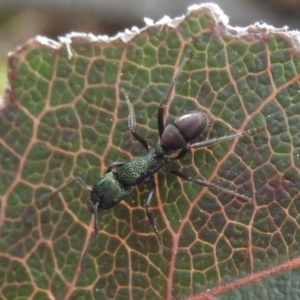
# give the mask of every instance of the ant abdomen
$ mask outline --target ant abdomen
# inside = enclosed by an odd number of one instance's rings
[[[167,126],[164,131],[161,138],[161,143],[166,149],[171,150],[177,150],[182,149],[186,147],[187,143],[195,139],[201,135],[206,133],[209,129],[211,123],[209,118],[207,114],[202,111],[195,111],[190,113],[183,115],[175,119],[174,122],[168,125]]]

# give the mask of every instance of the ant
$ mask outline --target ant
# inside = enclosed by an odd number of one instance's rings
[[[152,187],[145,202],[145,207],[146,215],[150,224],[160,243],[160,251],[163,252],[163,241],[160,234],[157,229],[155,220],[152,212],[150,208],[151,201],[154,195],[156,184],[153,175],[160,171],[172,174],[184,180],[225,193],[242,200],[251,201],[252,199],[244,195],[222,187],[207,181],[193,178],[178,170],[174,170],[166,169],[165,166],[170,164],[175,161],[184,158],[191,148],[197,149],[210,146],[223,141],[238,138],[245,135],[251,135],[261,131],[266,130],[264,126],[255,128],[225,136],[197,142],[192,142],[199,136],[207,133],[211,126],[211,121],[208,115],[202,111],[193,111],[176,118],[173,122],[165,127],[164,122],[164,106],[170,97],[177,80],[188,60],[194,38],[193,38],[180,64],[168,86],[159,105],[157,118],[160,143],[155,146],[154,149],[150,149],[147,141],[135,130],[136,126],[135,115],[127,93],[124,89],[121,89],[126,101],[129,110],[128,123],[129,129],[132,135],[146,150],[147,154],[131,161],[125,162],[114,162],[107,169],[104,176],[92,187],[88,186],[81,177],[75,177],[50,195],[51,198],[75,181],[81,185],[83,189],[87,190],[89,194],[87,201],[87,207],[94,216],[94,234],[83,253],[81,260],[81,270],[85,274],[85,259],[88,251],[99,235],[99,229],[97,217],[98,213],[111,208],[116,205],[131,194],[132,188],[151,181]],[[173,155],[169,155],[170,151],[178,151]]]

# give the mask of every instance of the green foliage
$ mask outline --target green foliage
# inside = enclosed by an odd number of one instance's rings
[[[225,27],[218,18],[218,11],[214,5],[195,10],[182,19],[177,26],[155,25],[146,28],[125,43],[119,38],[108,43],[81,35],[73,36],[69,48],[62,42],[59,47],[38,39],[30,41],[9,57],[9,74],[11,90],[6,94],[6,106],[0,114],[0,195],[1,199],[0,276],[0,299],[50,299],[168,299],[194,296],[193,300],[218,295],[222,299],[242,298],[281,299],[299,297],[299,263],[300,161],[299,139],[300,109],[299,81],[300,59],[291,45],[292,40],[288,35],[272,33],[256,26],[243,35]],[[173,92],[172,99],[166,106],[166,115],[176,116],[195,109],[202,109],[211,116],[213,123],[210,138],[265,125],[268,130],[253,137],[246,136],[237,140],[224,142],[208,149],[195,151],[174,166],[193,176],[203,178],[253,198],[253,202],[245,203],[226,195],[184,182],[172,175],[158,174],[156,178],[158,186],[152,209],[165,245],[165,254],[161,255],[156,237],[151,231],[143,207],[149,186],[143,186],[137,189],[128,200],[99,216],[100,236],[87,255],[86,276],[80,273],[79,259],[93,232],[93,221],[85,203],[87,196],[80,186],[74,184],[50,200],[48,195],[74,176],[80,176],[90,185],[94,185],[111,162],[128,160],[143,154],[143,148],[131,137],[127,123],[128,109],[119,89],[124,88],[129,94],[136,116],[139,131],[153,147],[158,141],[156,124],[158,104],[193,35],[195,40],[188,62]]]

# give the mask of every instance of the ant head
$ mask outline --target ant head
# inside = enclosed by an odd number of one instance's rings
[[[178,150],[186,147],[186,144],[191,141],[198,137],[199,135],[204,134],[208,131],[211,123],[208,115],[201,111],[197,112],[192,112],[175,119],[175,121],[167,126],[164,131],[161,138],[161,143],[166,149],[171,150]]]
[[[89,198],[87,202],[88,209],[93,213],[97,206],[97,212],[101,212],[109,209],[116,205],[131,193],[131,189],[126,187],[124,188],[119,182],[117,177],[117,173],[112,171],[105,174],[105,176],[101,177],[97,183],[91,188]]]

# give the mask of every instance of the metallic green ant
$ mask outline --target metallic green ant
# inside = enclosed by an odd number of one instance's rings
[[[209,129],[211,125],[210,119],[206,113],[202,111],[194,111],[183,115],[177,118],[165,128],[164,121],[164,106],[170,97],[177,80],[188,60],[189,55],[194,39],[193,38],[179,66],[167,88],[161,101],[158,108],[158,131],[160,139],[160,143],[151,150],[147,142],[136,130],[135,115],[131,105],[127,92],[122,88],[121,90],[125,97],[129,112],[128,123],[131,134],[135,138],[140,142],[147,152],[147,154],[134,160],[126,162],[115,162],[108,167],[105,174],[93,187],[89,187],[80,177],[74,177],[67,183],[50,195],[50,197],[58,193],[75,181],[80,184],[83,188],[89,192],[89,196],[87,200],[87,207],[94,216],[94,234],[83,254],[81,260],[81,270],[85,274],[85,259],[89,249],[99,235],[99,230],[97,218],[97,214],[116,205],[131,194],[133,187],[152,181],[152,187],[145,202],[146,215],[151,226],[159,241],[161,253],[163,250],[163,241],[160,234],[157,229],[155,220],[150,208],[151,201],[154,195],[156,184],[153,175],[160,171],[172,174],[187,181],[225,193],[242,200],[251,201],[252,199],[242,194],[238,193],[201,179],[196,179],[191,177],[180,171],[167,169],[164,167],[175,161],[181,159],[188,153],[191,148],[197,149],[210,146],[223,141],[238,138],[245,135],[251,135],[261,131],[266,130],[264,126],[251,129],[226,136],[198,142],[192,142],[198,137],[206,133]],[[169,155],[170,151],[178,151],[173,155]]]

